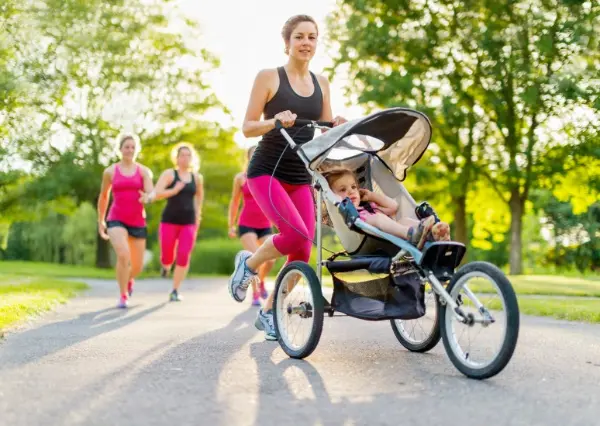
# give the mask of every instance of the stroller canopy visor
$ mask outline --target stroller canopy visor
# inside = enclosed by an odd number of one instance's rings
[[[314,171],[327,160],[343,160],[352,158],[360,155],[377,153],[398,179],[403,180],[406,176],[406,170],[420,159],[431,139],[431,124],[425,115],[417,111],[404,108],[391,108],[371,114],[363,118],[353,120],[336,127],[304,144],[300,148],[309,163],[309,168]]]

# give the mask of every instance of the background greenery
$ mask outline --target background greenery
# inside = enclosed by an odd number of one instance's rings
[[[600,51],[598,44],[600,7],[596,2],[535,0],[509,1],[386,1],[340,0],[328,23],[329,39],[325,41],[335,61],[328,73],[334,78],[343,68],[349,73],[348,100],[372,109],[406,105],[427,113],[435,129],[429,151],[409,173],[406,185],[417,200],[429,200],[444,219],[451,222],[454,238],[469,245],[468,260],[489,260],[515,275],[539,273],[595,275],[600,271],[600,140],[598,130]],[[47,262],[105,268],[112,264],[109,245],[97,237],[95,204],[103,168],[117,160],[113,140],[123,130],[139,133],[143,147],[139,160],[158,174],[170,165],[169,154],[174,142],[191,141],[201,154],[206,196],[202,226],[192,258],[191,273],[228,274],[239,243],[226,237],[227,209],[233,176],[242,168],[245,153],[232,141],[235,130],[203,118],[213,110],[229,113],[203,81],[207,72],[219,67],[219,60],[199,44],[197,24],[179,15],[171,1],[42,0],[32,3],[4,0],[0,8],[0,233],[0,259]],[[147,270],[157,271],[157,228],[164,201],[148,206],[149,248],[155,255]]]

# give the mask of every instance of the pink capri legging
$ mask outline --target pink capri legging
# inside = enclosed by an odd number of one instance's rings
[[[311,186],[307,184],[295,185],[284,183],[270,176],[260,176],[255,178],[248,179],[248,186],[254,198],[267,218],[278,228],[279,233],[273,236],[273,244],[278,251],[287,257],[288,263],[297,260],[308,262],[310,258],[315,229],[315,216],[314,203]],[[269,183],[270,185],[270,197],[269,194]]]
[[[195,224],[185,225],[180,225],[161,222],[159,226],[159,235],[161,250],[161,262],[164,266],[173,264],[175,253],[175,245],[177,245],[176,265],[184,267],[188,266],[192,249],[195,243],[197,227]]]

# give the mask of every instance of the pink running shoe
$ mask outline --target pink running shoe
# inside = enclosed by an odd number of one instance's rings
[[[127,295],[124,294],[123,296],[122,294],[117,305],[117,308],[119,308],[123,309],[128,307],[128,299]]]
[[[253,306],[260,306],[260,302],[259,297],[260,299],[260,293],[258,292],[253,292],[252,305]]]
[[[259,289],[261,298],[266,300],[268,297],[268,293],[265,287],[265,285],[264,281],[261,281]]]

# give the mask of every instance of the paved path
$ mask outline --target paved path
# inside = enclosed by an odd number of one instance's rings
[[[115,285],[107,281],[90,281],[91,291],[15,332],[0,343],[0,425],[287,425],[476,425],[592,425],[600,423],[600,326],[524,317],[518,346],[511,364],[497,377],[482,382],[466,379],[450,364],[441,343],[429,354],[412,354],[400,347],[387,322],[367,322],[345,317],[327,318],[319,347],[307,361],[289,360],[276,343],[265,341],[252,325],[256,310],[247,303],[237,304],[230,299],[223,279],[194,280],[184,285],[184,303],[166,303],[169,282],[157,279],[138,282],[130,310],[120,311],[112,308],[115,302]]]

